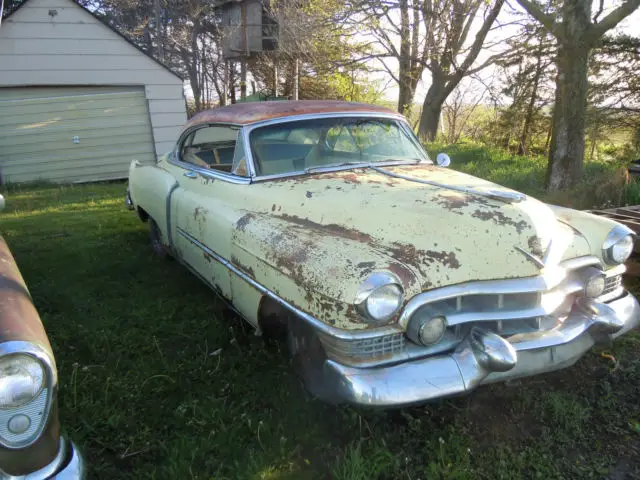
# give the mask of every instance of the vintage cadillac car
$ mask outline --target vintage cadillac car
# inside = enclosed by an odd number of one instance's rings
[[[0,479],[17,479],[40,480],[55,478],[61,480],[85,478],[84,463],[75,446],[60,434],[57,399],[57,370],[51,346],[39,316],[32,302],[29,292],[5,240],[0,236]],[[0,210],[4,209],[4,198],[0,194]]]
[[[583,212],[553,206],[483,180],[447,169],[449,158],[441,154],[433,164],[402,116],[382,107],[343,102],[303,101],[238,104],[200,113],[188,122],[172,151],[152,165],[131,163],[126,203],[150,226],[151,245],[158,254],[174,256],[229,302],[258,332],[277,327],[285,330],[292,360],[308,391],[326,401],[385,407],[408,405],[469,392],[479,385],[547,372],[572,365],[595,344],[607,342],[635,327],[639,321],[638,301],[621,285],[624,263],[634,249],[632,232],[618,223]]]

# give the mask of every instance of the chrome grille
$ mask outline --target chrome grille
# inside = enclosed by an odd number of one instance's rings
[[[622,275],[614,275],[616,276],[607,277],[605,280],[605,285],[604,290],[602,296],[606,295],[613,292],[622,286]]]
[[[342,339],[323,334],[319,336],[328,357],[352,364],[356,359],[358,363],[366,363],[372,361],[377,361],[403,353],[405,351],[407,340],[404,331],[392,334],[369,338],[361,339]]]

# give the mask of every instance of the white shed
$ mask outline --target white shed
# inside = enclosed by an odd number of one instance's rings
[[[79,182],[126,178],[130,161],[135,158],[142,162],[151,162],[172,147],[186,119],[186,108],[182,79],[166,67],[139,49],[88,10],[71,0],[27,0],[3,20],[0,27],[0,181],[12,183],[41,180],[60,182]]]

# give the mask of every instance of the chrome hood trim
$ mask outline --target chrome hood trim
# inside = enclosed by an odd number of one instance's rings
[[[392,172],[369,164],[369,168],[388,176],[414,182],[447,189],[464,193],[482,196],[507,203],[518,203],[526,200],[527,196],[519,192],[505,191],[497,190],[493,189],[485,191],[434,182],[415,177]]]

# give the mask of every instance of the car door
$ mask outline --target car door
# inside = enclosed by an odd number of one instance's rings
[[[238,127],[214,125],[197,129],[185,138],[177,148],[170,166],[179,184],[171,196],[171,224],[174,247],[182,262],[227,299],[232,300],[231,273],[224,263],[230,259],[232,230],[237,214],[234,200],[242,195],[241,189],[248,187],[249,179],[241,175],[246,169],[243,165],[244,152],[241,131]],[[232,172],[234,161],[237,168]]]

